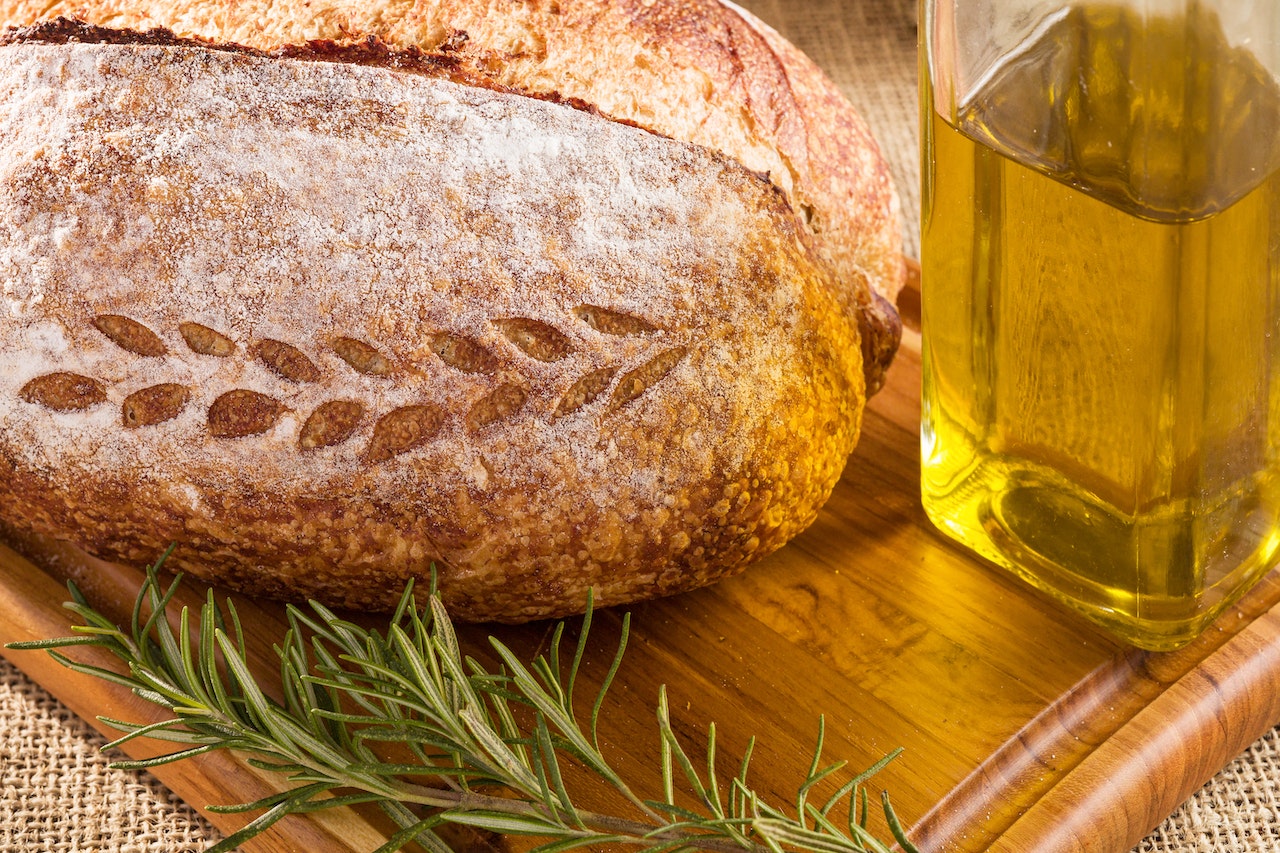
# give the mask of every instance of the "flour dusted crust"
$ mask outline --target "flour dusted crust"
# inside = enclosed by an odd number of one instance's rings
[[[458,71],[515,91],[576,99],[617,120],[630,122],[668,136],[719,150],[750,169],[763,173],[784,192],[818,251],[836,271],[830,285],[862,322],[869,389],[877,390],[896,349],[900,327],[892,305],[904,280],[898,200],[886,165],[865,123],[832,83],[809,59],[747,11],[721,0],[506,0],[502,3],[449,0],[0,0],[0,23],[20,26],[67,16],[108,27],[141,30],[162,27],[179,34],[274,51],[322,39],[343,46],[360,46],[372,39],[395,50],[417,50],[448,57]]]
[[[439,564],[443,596],[460,618],[516,621],[580,610],[589,586],[606,605],[698,587],[774,550],[812,521],[855,444],[865,394],[857,316],[832,285],[832,270],[779,187],[727,156],[564,104],[387,68],[178,45],[26,42],[0,47],[0,513],[10,527],[70,539],[102,558],[145,563],[176,541],[175,567],[254,592],[374,609],[391,605],[406,579]]]

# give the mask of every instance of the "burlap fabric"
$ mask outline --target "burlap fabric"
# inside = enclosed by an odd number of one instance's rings
[[[175,853],[200,850],[217,838],[216,831],[148,775],[111,771],[98,749],[105,741],[5,661],[0,660],[0,851],[110,851]],[[919,204],[917,147],[916,0],[750,0],[744,4],[785,34],[824,67],[861,110],[884,148],[902,192],[908,251],[916,254]],[[1280,738],[1274,731],[1249,749],[1136,848],[1134,853],[1258,853],[1280,849]]]

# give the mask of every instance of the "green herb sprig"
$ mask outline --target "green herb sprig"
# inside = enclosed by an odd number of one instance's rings
[[[714,723],[697,764],[676,738],[663,687],[656,709],[663,788],[661,800],[641,799],[610,765],[600,750],[598,727],[607,692],[623,660],[630,618],[625,618],[616,654],[583,725],[575,704],[575,685],[587,646],[592,615],[588,606],[571,659],[562,653],[564,622],[555,627],[547,652],[527,666],[502,642],[489,638],[503,668],[493,673],[462,653],[450,618],[434,590],[421,610],[409,583],[384,633],[343,620],[321,604],[286,608],[289,629],[278,647],[283,701],[270,699],[249,669],[241,623],[231,600],[219,608],[211,591],[196,615],[182,607],[176,632],[166,618],[182,576],[163,586],[156,566],[149,568],[126,631],[94,609],[72,583],[67,607],[83,620],[73,637],[11,644],[10,649],[48,650],[61,664],[117,684],[173,713],[173,718],[147,725],[100,718],[125,734],[106,748],[143,736],[182,744],[181,749],[154,759],[116,762],[116,768],[147,768],[221,749],[247,753],[250,765],[287,775],[288,790],[251,803],[212,810],[263,813],[207,851],[226,853],[286,816],[363,803],[377,803],[401,829],[374,853],[390,853],[413,841],[432,853],[452,853],[439,829],[452,823],[504,835],[537,836],[536,853],[554,853],[615,843],[654,853],[696,850],[837,853],[891,853],[867,828],[867,780],[897,755],[897,751],[848,780],[822,802],[809,801],[819,783],[831,784],[846,762],[822,765],[822,721],[811,764],[790,812],[767,803],[748,783],[753,740],[727,783],[719,774]],[[567,759],[585,768],[594,785],[607,785],[629,804],[629,816],[593,813],[577,807],[562,770]],[[74,661],[57,649],[82,645],[103,647],[126,665],[127,674]],[[881,797],[888,828],[903,851],[914,853],[885,793]],[[390,746],[397,761],[384,760]]]

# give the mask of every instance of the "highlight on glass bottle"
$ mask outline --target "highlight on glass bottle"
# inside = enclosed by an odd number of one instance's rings
[[[923,0],[923,355],[922,492],[927,514],[941,530],[1140,647],[1165,650],[1188,642],[1280,558],[1280,84],[1280,4],[1270,0]]]

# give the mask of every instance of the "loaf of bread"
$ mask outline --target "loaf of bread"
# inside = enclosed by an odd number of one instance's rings
[[[0,3],[0,21],[12,26],[0,50],[0,522],[8,531],[64,538],[104,559],[147,563],[175,542],[171,566],[249,592],[372,609],[393,605],[407,578],[437,570],[444,600],[459,619],[518,621],[580,611],[590,587],[604,605],[692,589],[735,571],[779,547],[810,523],[835,484],[856,441],[867,389],[877,387],[898,340],[891,302],[902,277],[896,199],[871,136],[828,81],[773,33],[734,7],[701,0],[550,0],[509,4],[304,2]]]

